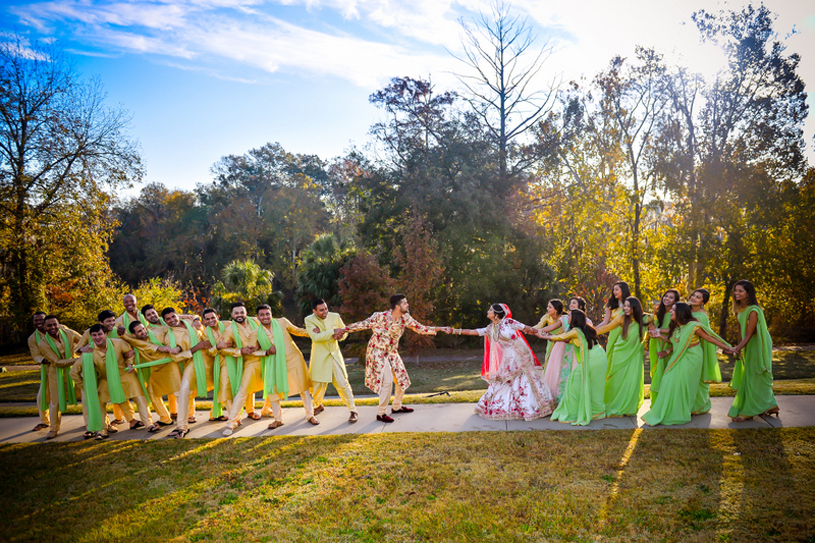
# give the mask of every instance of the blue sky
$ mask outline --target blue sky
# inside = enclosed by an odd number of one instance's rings
[[[122,104],[133,116],[129,134],[140,143],[147,174],[145,180],[185,189],[211,181],[210,166],[225,154],[238,154],[277,140],[290,152],[316,154],[328,160],[369,141],[368,128],[383,115],[368,102],[368,96],[395,76],[431,77],[438,90],[457,89],[460,85],[451,74],[462,67],[447,51],[460,51],[461,28],[458,21],[490,10],[489,1],[480,0],[278,0],[166,0],[119,2],[88,0],[31,1],[5,0],[0,8],[0,39],[12,31],[32,39],[57,39],[71,56],[84,76],[99,75],[112,105]],[[555,50],[540,78],[540,86],[598,73],[614,54],[632,55],[636,44],[655,47],[668,57],[710,77],[723,61],[718,52],[700,44],[690,16],[695,10],[740,9],[744,1],[573,0],[569,2],[519,0],[512,3],[515,11],[528,17],[542,41],[548,39]],[[801,71],[806,83],[815,79],[815,1],[775,0],[764,3],[777,14],[776,28],[789,50],[802,55]],[[806,135],[811,161],[815,121],[808,121]]]

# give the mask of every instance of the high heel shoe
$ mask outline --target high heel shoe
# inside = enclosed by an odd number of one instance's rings
[[[778,418],[779,417],[780,409],[777,405],[769,410],[763,413],[762,416],[770,416],[774,415]]]

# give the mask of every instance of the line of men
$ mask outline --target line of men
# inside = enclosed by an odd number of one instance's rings
[[[241,423],[243,413],[254,420],[271,415],[270,430],[283,426],[281,400],[300,394],[307,422],[317,426],[328,384],[332,383],[350,412],[348,423],[356,423],[359,418],[339,344],[351,332],[369,329],[373,331],[366,357],[366,385],[380,396],[377,421],[393,422],[386,412],[394,386],[392,413],[409,413],[414,410],[401,404],[410,380],[397,350],[399,340],[406,327],[425,335],[446,329],[423,326],[409,315],[409,306],[404,294],[391,295],[391,311],[381,311],[362,321],[346,327],[339,314],[330,312],[324,299],[316,299],[302,329],[283,317],[274,319],[269,305],[258,306],[256,317],[249,317],[244,302],[231,304],[231,321],[221,321],[215,309],[207,308],[200,315],[179,315],[174,308],[167,307],[160,313],[150,304],[138,311],[136,297],[129,293],[123,300],[125,311],[118,317],[109,309],[98,314],[98,321],[81,335],[60,324],[57,316],[38,312],[32,317],[35,329],[28,342],[33,359],[41,365],[41,385],[37,398],[41,421],[33,430],[51,429],[45,439],[53,439],[59,434],[61,414],[80,398],[87,432],[82,437],[104,440],[126,422],[132,430],[146,428],[149,433],[176,424],[168,437],[185,438],[196,419],[194,399],[213,391],[213,402],[209,420],[226,422],[222,435],[229,436]],[[291,336],[310,337],[312,345],[309,366]],[[255,412],[255,396],[259,391],[265,399],[260,414]],[[113,404],[113,420],[107,415],[107,403]],[[158,417],[153,421],[150,404]]]

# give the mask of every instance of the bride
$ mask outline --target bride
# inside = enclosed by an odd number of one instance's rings
[[[555,401],[551,392],[545,383],[541,366],[521,332],[527,326],[512,319],[511,310],[504,304],[493,304],[486,314],[491,323],[487,327],[473,330],[463,329],[452,330],[453,334],[485,336],[485,350],[482,367],[482,378],[488,382],[488,390],[481,398],[475,410],[477,414],[485,418],[495,420],[521,420],[530,421],[550,415],[553,410]]]

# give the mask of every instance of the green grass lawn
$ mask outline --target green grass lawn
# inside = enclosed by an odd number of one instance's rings
[[[5,519],[0,525],[1,541],[101,542],[120,541],[372,541],[684,541],[815,541],[815,428],[795,429],[550,432],[544,431],[464,433],[388,434],[189,440],[134,441],[0,445],[0,464],[3,468],[0,497]]]

